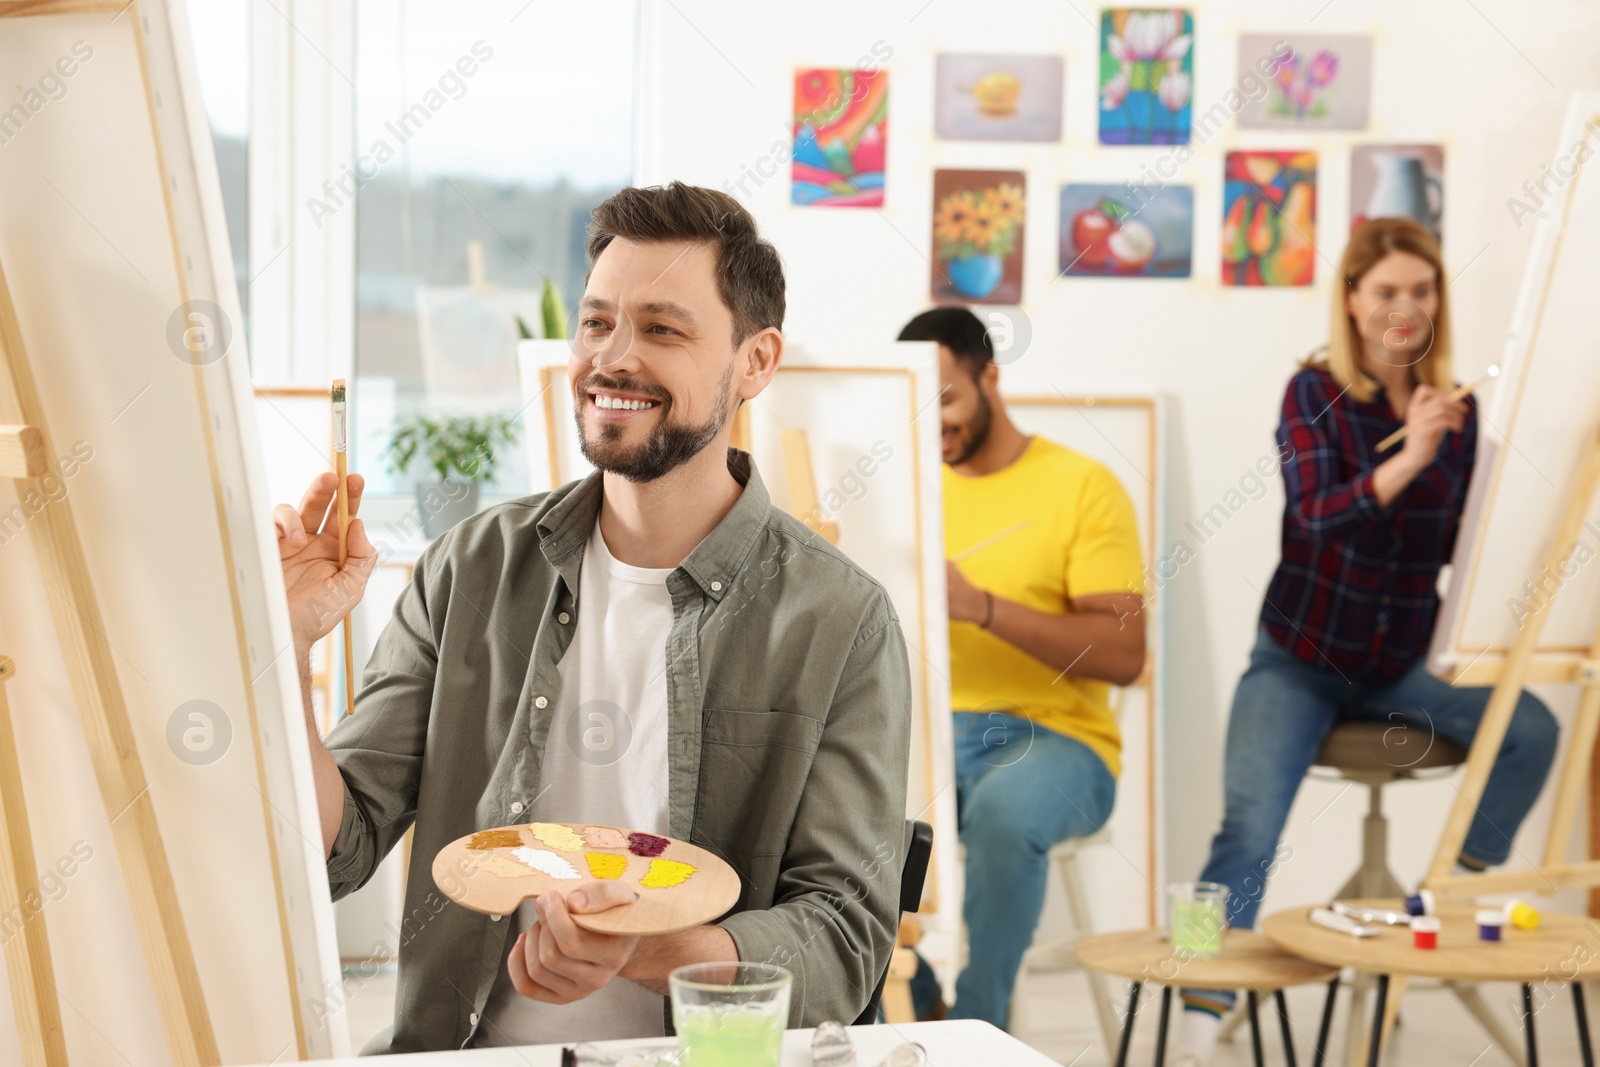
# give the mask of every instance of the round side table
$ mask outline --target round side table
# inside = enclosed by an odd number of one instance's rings
[[[1568,983],[1573,994],[1583,1067],[1594,1067],[1581,980],[1600,976],[1600,933],[1591,921],[1579,917],[1545,913],[1537,930],[1527,931],[1505,926],[1500,942],[1480,942],[1472,904],[1451,904],[1439,908],[1443,926],[1435,950],[1415,949],[1410,927],[1378,925],[1377,937],[1357,938],[1311,923],[1305,907],[1275,913],[1263,922],[1263,933],[1283,949],[1334,968],[1348,966],[1379,976],[1368,1059],[1368,1067],[1377,1067],[1381,1050],[1382,1028],[1390,977],[1396,975],[1469,983],[1514,982],[1522,985],[1528,1067],[1538,1067],[1532,984]],[[1404,912],[1398,900],[1350,901],[1356,907]]]
[[[1312,1063],[1319,1066],[1324,1063],[1328,1032],[1340,970],[1285,952],[1260,934],[1232,929],[1224,931],[1222,953],[1213,959],[1193,958],[1173,949],[1165,930],[1131,930],[1089,937],[1078,941],[1073,952],[1085,967],[1128,979],[1132,984],[1115,1063],[1117,1067],[1126,1067],[1142,984],[1150,982],[1163,986],[1154,1063],[1158,1067],[1164,1064],[1173,988],[1246,991],[1255,1065],[1262,1067],[1264,1059],[1257,1009],[1259,993],[1274,994],[1287,1065],[1297,1067],[1284,988],[1319,982],[1327,984],[1328,990]]]

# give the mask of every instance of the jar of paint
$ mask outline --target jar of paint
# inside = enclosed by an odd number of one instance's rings
[[[1536,930],[1540,924],[1541,914],[1537,909],[1519,899],[1513,899],[1505,904],[1503,911],[1506,923],[1516,929],[1528,931]]]
[[[1413,916],[1434,915],[1437,911],[1435,895],[1428,889],[1421,889],[1415,894],[1406,896],[1404,901],[1407,913]]]
[[[1171,942],[1174,950],[1195,958],[1212,958],[1220,955],[1223,930],[1227,924],[1225,907],[1229,892],[1228,886],[1209,882],[1174,883],[1168,887],[1171,927]]]
[[[1432,950],[1437,948],[1438,936],[1442,928],[1442,921],[1437,916],[1417,916],[1413,920],[1411,925],[1414,947],[1418,949]]]
[[[1489,942],[1500,942],[1502,938],[1502,931],[1507,918],[1501,909],[1481,909],[1476,914],[1480,941]]]

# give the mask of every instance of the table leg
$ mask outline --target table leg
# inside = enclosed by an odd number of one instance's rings
[[[1154,1063],[1154,1067],[1164,1067],[1172,996],[1172,986],[1163,986]]]
[[[1368,1067],[1378,1067],[1382,1046],[1384,1016],[1387,1003],[1390,981],[1389,974],[1379,974],[1377,980],[1377,989],[1368,1058]]]
[[[1525,1012],[1524,1020],[1526,1045],[1526,1061],[1527,1067],[1538,1067],[1538,1061],[1534,1023],[1534,1008],[1530,984],[1523,982],[1522,989],[1523,1001]]]
[[[1131,984],[1129,1005],[1126,1014],[1116,1061],[1116,1067],[1126,1067],[1131,1038],[1143,983],[1134,980]]]
[[[1312,1067],[1327,1067],[1327,1044],[1340,981],[1339,975],[1335,975],[1328,983],[1324,1009],[1313,1054]]]
[[[1258,1003],[1257,992],[1251,988],[1247,993],[1247,1006],[1251,1032],[1254,1067],[1264,1067],[1264,1057],[1258,1015]]]
[[[1594,1067],[1595,1063],[1592,1049],[1581,977],[1580,979],[1571,983],[1573,995],[1581,1054],[1584,1067]]]
[[[1280,1024],[1286,1067],[1297,1067],[1296,1052],[1288,1012],[1284,990],[1280,988],[1274,994]]]

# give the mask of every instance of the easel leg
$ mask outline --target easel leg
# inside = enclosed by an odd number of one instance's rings
[[[0,656],[0,826],[0,916],[21,916],[21,926],[4,939],[4,953],[17,1034],[25,1067],[67,1067],[67,1057],[44,915],[24,907],[27,900],[40,900],[34,853],[4,680],[15,672],[11,660]]]
[[[1447,982],[1446,985],[1495,1043],[1503,1054],[1518,1067],[1525,1067],[1521,1044],[1507,1028],[1501,1015],[1497,1014],[1483,998],[1480,988],[1475,984],[1459,982]]]

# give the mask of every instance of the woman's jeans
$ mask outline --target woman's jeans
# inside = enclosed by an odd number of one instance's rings
[[[1292,801],[1328,733],[1340,721],[1389,723],[1383,742],[1384,757],[1400,770],[1421,760],[1437,736],[1470,747],[1492,690],[1487,687],[1454,687],[1427,672],[1421,660],[1396,681],[1341,674],[1330,667],[1303,662],[1261,632],[1235,694],[1226,738],[1224,819],[1201,878],[1229,886],[1229,926],[1252,930]],[[1521,695],[1460,854],[1479,867],[1506,861],[1515,832],[1540,793],[1557,747],[1558,725],[1544,704],[1525,690]]]
[[[960,837],[965,849],[964,917],[968,936],[968,964],[959,976],[950,1018],[979,1018],[1005,1029],[1013,987],[1023,954],[1031,943],[1047,890],[1049,849],[1060,841],[1087,836],[1102,827],[1112,812],[1116,782],[1103,760],[1082,743],[1022,717],[999,712],[959,712],[954,715],[954,750]]]

